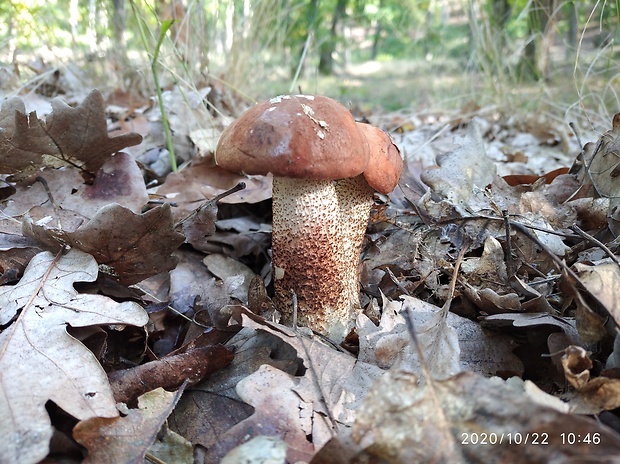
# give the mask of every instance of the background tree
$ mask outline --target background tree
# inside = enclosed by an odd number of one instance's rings
[[[334,69],[334,54],[338,40],[338,27],[346,15],[346,11],[348,0],[337,0],[332,15],[331,26],[327,35],[324,41],[322,41],[319,47],[319,63],[318,68],[320,73],[325,74],[332,74]]]

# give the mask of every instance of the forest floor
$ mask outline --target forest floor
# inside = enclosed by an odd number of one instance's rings
[[[616,337],[620,314],[616,289],[620,287],[620,185],[618,181],[620,121],[607,112],[611,104],[590,105],[589,101],[613,102],[612,81],[590,73],[586,87],[575,84],[574,72],[557,72],[555,81],[498,92],[499,99],[482,99],[476,86],[463,85],[473,78],[451,63],[442,67],[408,60],[352,66],[336,77],[300,79],[301,91],[332,95],[351,108],[354,116],[389,132],[405,160],[401,180],[392,194],[376,196],[361,254],[360,276],[363,311],[357,313],[355,332],[341,347],[304,329],[282,326],[271,309],[271,177],[230,174],[214,165],[214,150],[221,133],[250,103],[213,81],[197,89],[164,88],[163,105],[180,170],[172,173],[161,113],[155,98],[113,88],[102,93],[76,85],[75,74],[52,73],[35,87],[22,87],[17,98],[4,99],[0,117],[0,171],[3,175],[0,262],[0,386],[0,436],[8,437],[0,452],[0,461],[26,463],[63,458],[67,462],[272,462],[563,462],[594,458],[616,463],[619,454],[620,350]],[[270,81],[254,89],[256,95],[285,90]],[[229,193],[241,181],[245,189]],[[510,101],[525,102],[515,110]]]

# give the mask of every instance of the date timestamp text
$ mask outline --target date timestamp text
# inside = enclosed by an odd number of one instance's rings
[[[520,432],[504,433],[483,432],[479,433],[461,433],[461,445],[499,445],[503,444],[514,445],[550,445],[550,434],[546,432],[537,433],[533,432],[524,433]],[[584,434],[572,433],[559,433],[559,444],[564,445],[575,445],[580,444],[597,445],[601,443],[601,433],[588,433]],[[558,444],[556,436],[554,443]]]

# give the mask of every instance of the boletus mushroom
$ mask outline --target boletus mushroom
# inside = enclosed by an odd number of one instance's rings
[[[370,125],[355,122],[349,111],[337,102],[327,97],[308,95],[290,95],[277,97],[256,105],[245,112],[222,133],[216,151],[216,163],[226,170],[253,175],[273,174],[273,227],[272,244],[273,274],[275,290],[274,300],[285,324],[291,324],[293,319],[292,292],[297,296],[298,322],[340,343],[354,325],[356,315],[360,310],[360,288],[358,270],[362,242],[368,224],[374,191],[386,194],[395,188],[402,170],[402,160],[398,149],[386,133]]]

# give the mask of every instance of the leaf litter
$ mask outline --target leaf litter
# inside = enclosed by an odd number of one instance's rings
[[[356,335],[339,348],[305,330],[280,326],[269,297],[270,178],[230,175],[213,166],[212,152],[221,131],[236,116],[228,105],[215,116],[203,106],[211,90],[203,88],[186,101],[172,90],[164,98],[181,159],[193,161],[180,172],[168,174],[159,112],[146,101],[130,105],[128,95],[111,95],[107,107],[97,90],[73,108],[55,99],[45,121],[26,111],[21,99],[7,99],[0,110],[0,168],[8,187],[2,201],[0,264],[2,268],[0,353],[2,392],[3,437],[8,437],[1,461],[36,462],[48,455],[52,430],[64,430],[85,448],[64,447],[63,453],[81,453],[94,463],[115,455],[140,461],[146,456],[185,456],[177,462],[235,462],[270,450],[276,462],[425,462],[435,460],[455,462],[559,462],[589,456],[612,459],[620,447],[612,416],[617,407],[618,325],[618,229],[617,134],[620,116],[614,117],[611,130],[582,150],[570,129],[543,117],[521,118],[491,109],[453,115],[374,115],[371,122],[391,132],[406,161],[399,188],[389,197],[377,197],[361,261],[364,312],[356,320]],[[549,441],[547,446],[509,442],[526,438]],[[477,441],[482,437],[506,440],[489,446]],[[247,188],[227,196],[228,191],[242,181]],[[588,437],[578,445],[566,442],[567,437]],[[172,396],[157,387],[179,391]],[[158,184],[147,191],[145,180]],[[159,431],[166,421],[172,429]],[[598,415],[598,423],[584,415]]]

